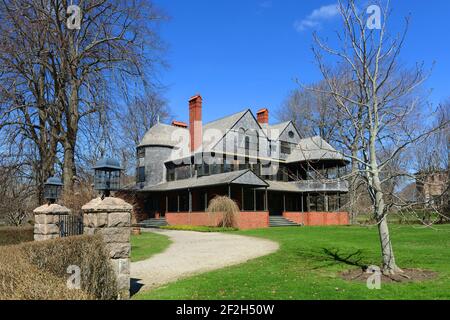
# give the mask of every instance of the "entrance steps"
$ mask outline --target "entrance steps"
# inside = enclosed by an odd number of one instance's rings
[[[269,216],[269,227],[276,227],[295,226],[302,226],[281,216]]]
[[[166,226],[168,225],[166,219],[164,218],[149,218],[151,219],[144,220],[137,224],[142,228],[159,228],[162,226]]]

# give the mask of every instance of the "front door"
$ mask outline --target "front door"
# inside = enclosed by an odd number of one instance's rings
[[[277,193],[269,192],[268,197],[269,216],[270,215],[282,215],[283,211],[283,197],[281,193]]]

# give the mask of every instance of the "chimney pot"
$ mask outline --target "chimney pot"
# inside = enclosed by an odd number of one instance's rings
[[[186,123],[179,121],[174,120],[173,122],[172,120],[172,126],[174,126],[182,128],[188,128],[188,125]]]

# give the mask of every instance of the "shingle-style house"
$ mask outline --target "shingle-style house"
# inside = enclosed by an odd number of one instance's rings
[[[245,110],[208,123],[202,124],[202,96],[196,95],[189,100],[189,125],[175,120],[171,125],[158,123],[147,132],[137,148],[138,161],[136,186],[132,187],[140,205],[138,220],[164,216],[168,224],[211,224],[211,216],[205,212],[210,200],[217,195],[226,195],[236,201],[241,211],[238,220],[241,228],[264,227],[269,226],[269,221],[303,224],[348,224],[348,216],[342,209],[348,188],[346,181],[340,179],[344,172],[347,162],[340,153],[319,137],[302,138],[292,121],[269,125],[269,110],[263,109],[258,111],[255,117],[251,110]]]

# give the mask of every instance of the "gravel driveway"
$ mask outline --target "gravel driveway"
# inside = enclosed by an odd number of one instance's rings
[[[173,242],[168,249],[161,253],[157,254],[146,260],[131,263],[132,293],[136,293],[137,291],[148,290],[182,278],[227,266],[238,264],[277,251],[279,247],[278,243],[269,240],[223,233],[206,233],[186,231],[162,230],[150,231],[168,236]]]

